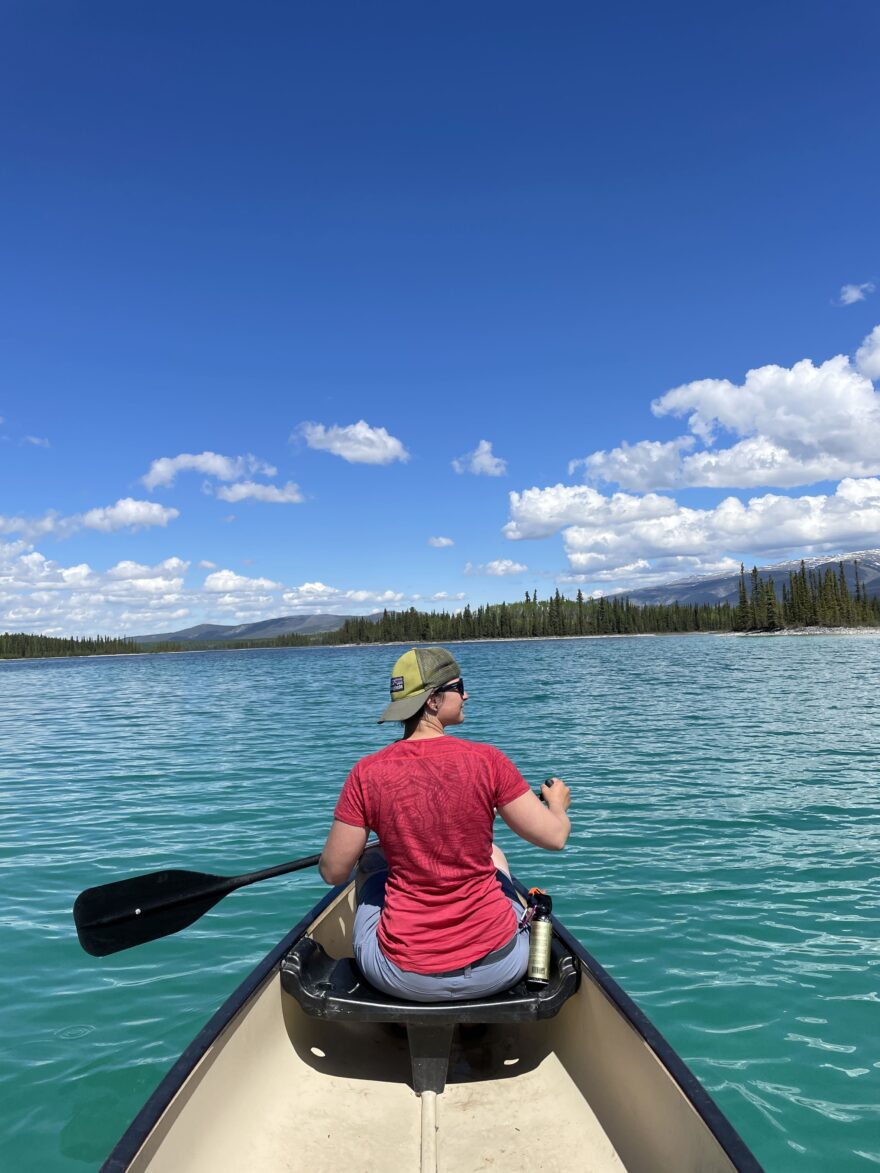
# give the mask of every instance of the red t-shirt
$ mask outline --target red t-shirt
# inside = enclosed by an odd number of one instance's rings
[[[373,829],[379,836],[389,867],[385,904],[377,934],[383,953],[403,970],[425,974],[465,967],[503,945],[515,932],[516,918],[508,898],[502,893],[491,858],[495,811],[528,791],[528,784],[513,763],[493,746],[447,736],[396,742],[357,763],[346,780],[333,815],[346,824]]]

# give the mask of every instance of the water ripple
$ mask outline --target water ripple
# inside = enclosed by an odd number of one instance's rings
[[[880,784],[878,780],[880,648],[873,639],[753,640],[692,637],[483,644],[460,647],[470,690],[467,735],[503,747],[533,783],[559,773],[574,787],[573,837],[562,855],[542,853],[500,830],[499,837],[521,877],[551,890],[561,916],[661,1029],[713,1094],[768,1170],[855,1169],[878,1164],[880,1110],[880,897]],[[9,1061],[0,1075],[0,1162],[3,1168],[92,1169],[194,1033],[254,964],[325,890],[313,871],[238,892],[181,935],[97,962],[78,950],[69,914],[76,892],[87,886],[170,865],[231,874],[314,852],[322,843],[338,787],[350,764],[394,735],[375,723],[393,651],[369,647],[1,664],[0,874],[5,898],[0,914],[5,954],[0,989]]]

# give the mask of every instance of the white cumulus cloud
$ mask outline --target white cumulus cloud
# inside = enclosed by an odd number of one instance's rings
[[[655,487],[667,487],[680,482],[683,453],[695,447],[696,439],[692,436],[683,436],[669,442],[643,441],[632,444],[625,442],[608,452],[598,451],[585,458],[570,461],[568,467],[569,475],[573,475],[582,466],[588,478],[597,482],[616,483],[629,487],[643,490]]]
[[[231,592],[240,593],[244,592],[249,594],[264,592],[281,588],[282,584],[263,577],[252,578],[240,575],[228,569],[221,569],[207,575],[204,582],[204,589],[211,593],[227,593]]]
[[[463,572],[467,575],[485,575],[497,577],[520,574],[528,570],[528,566],[509,559],[497,559],[484,564],[475,565],[471,562],[466,563]]]
[[[454,545],[453,539],[443,536],[436,536],[428,538],[428,544],[436,548],[446,548]]]
[[[511,492],[509,496],[511,520],[505,525],[502,531],[507,538],[516,540],[548,537],[558,532],[566,525],[575,523],[593,515],[607,499],[597,490],[585,485],[571,486],[558,484],[547,488],[534,487],[521,492]]]
[[[409,460],[409,454],[399,439],[389,434],[385,427],[372,427],[364,420],[345,426],[328,426],[313,422],[304,422],[297,431],[312,449],[330,452],[351,463],[384,465],[397,461],[405,462]]]
[[[80,526],[106,532],[112,532],[126,528],[145,528],[153,526],[166,526],[169,521],[179,516],[178,510],[161,506],[156,503],[128,498],[122,498],[113,506],[94,508],[77,517]]]
[[[506,460],[493,455],[491,442],[481,438],[475,450],[455,459],[451,462],[454,470],[459,474],[470,473],[476,475],[500,476],[505,475],[507,469]]]
[[[586,486],[557,486],[510,494],[512,519],[503,532],[512,539],[547,537],[560,530],[571,568],[595,578],[600,571],[607,580],[622,575],[641,560],[653,571],[661,559],[687,559],[677,564],[679,572],[685,566],[695,573],[710,563],[737,555],[783,554],[792,550],[822,551],[870,546],[880,540],[880,478],[844,478],[833,493],[794,497],[767,493],[744,502],[729,496],[714,507],[699,509],[682,506],[671,497],[655,494],[636,496],[619,492],[607,497]]]
[[[693,556],[673,555],[651,560],[641,558],[623,565],[581,573],[573,572],[559,576],[559,581],[564,583],[593,584],[603,584],[601,588],[591,592],[594,596],[658,585],[675,580],[713,575],[725,575],[737,573],[741,562],[733,558],[706,559]]]
[[[851,477],[880,475],[880,394],[871,381],[880,378],[880,326],[865,339],[853,361],[841,354],[816,365],[806,358],[788,368],[771,364],[748,371],[741,385],[726,379],[700,379],[670,390],[651,404],[655,416],[687,417],[688,434],[666,442],[646,440],[596,452],[569,464],[570,473],[583,466],[587,479],[641,492],[686,487],[733,488],[788,488]],[[734,443],[718,445],[719,436],[731,437]]]
[[[251,593],[231,592],[224,594],[218,594],[214,600],[214,607],[218,610],[232,613],[223,617],[225,621],[232,618],[241,623],[258,621],[270,618],[277,614],[278,606],[277,600],[274,595]]]
[[[847,284],[842,287],[840,293],[840,303],[844,305],[850,305],[865,300],[867,295],[874,292],[875,286],[873,282],[866,282],[858,284]]]
[[[877,325],[864,340],[856,355],[856,363],[858,368],[866,377],[875,381],[880,381],[880,325]]]
[[[283,593],[282,601],[286,607],[298,612],[321,611],[330,608],[337,612],[348,604],[362,607],[370,604],[376,607],[393,607],[403,601],[405,597],[403,593],[390,590],[374,591],[359,589],[342,590],[317,581],[303,583],[298,587],[290,588]]]
[[[216,496],[224,501],[235,503],[248,499],[271,503],[285,504],[290,503],[301,503],[304,499],[297,485],[290,480],[282,487],[250,481],[242,481],[226,486],[221,486],[216,489]]]
[[[28,538],[33,538],[58,531],[64,522],[71,519],[63,519],[57,511],[51,510],[38,518],[28,518],[17,515],[10,516],[0,515],[0,534],[20,534]]]
[[[160,457],[152,462],[148,471],[142,478],[144,485],[151,490],[157,487],[171,485],[179,473],[185,471],[196,471],[219,480],[228,482],[237,480],[247,475],[276,476],[277,468],[250,454],[231,457],[208,451],[199,454],[183,453],[173,457]]]
[[[49,511],[40,518],[9,517],[0,515],[0,533],[17,533],[31,540],[50,534],[61,539],[83,528],[110,533],[123,529],[137,529],[158,526],[163,527],[180,515],[178,510],[161,506],[155,503],[124,497],[111,506],[97,507],[80,514],[62,516],[56,511]]]
[[[121,561],[106,571],[95,570],[87,563],[64,566],[27,547],[25,543],[0,545],[0,630],[19,629],[53,634],[136,633],[143,624],[159,625],[186,614],[184,578],[189,563],[173,557],[151,566],[131,561]]]
[[[190,563],[177,557],[170,557],[153,566],[146,565],[129,560],[122,560],[105,573],[108,579],[123,581],[140,581],[148,579],[158,579],[166,577],[170,574],[180,578],[189,568]]]
[[[174,555],[152,565],[124,559],[104,571],[82,562],[66,566],[50,559],[23,540],[0,542],[0,630],[23,630],[57,635],[122,634],[134,635],[175,630],[185,618],[190,622],[246,623],[292,613],[367,613],[417,601],[417,596],[390,589],[338,588],[319,582],[306,582],[296,588],[265,577],[248,577],[203,561],[198,568],[212,570],[200,585],[188,586],[185,579],[191,563]],[[440,591],[431,600],[441,602],[465,597]]]

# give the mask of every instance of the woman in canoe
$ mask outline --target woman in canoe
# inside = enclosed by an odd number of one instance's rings
[[[363,973],[377,989],[415,1001],[459,1000],[484,996],[514,985],[526,973],[529,933],[518,930],[521,907],[510,880],[506,857],[492,842],[495,810],[516,834],[539,847],[560,851],[568,840],[570,790],[560,778],[542,786],[543,805],[513,763],[493,746],[445,736],[446,729],[462,724],[467,695],[458,663],[444,648],[430,647],[410,649],[395,662],[390,683],[390,702],[378,721],[401,721],[404,727],[402,739],[358,761],[345,781],[321,858],[320,873],[333,886],[345,881],[362,855],[370,830],[377,832],[389,870],[359,871],[358,902],[353,931],[354,954]]]

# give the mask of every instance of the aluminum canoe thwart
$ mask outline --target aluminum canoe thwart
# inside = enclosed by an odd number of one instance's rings
[[[393,1001],[366,985],[351,961],[354,885],[336,888],[272,951],[207,1024],[157,1088],[102,1167],[102,1173],[272,1173],[342,1169],[359,1173],[450,1173],[487,1168],[503,1173],[588,1170],[592,1173],[761,1173],[760,1166],[698,1081],[630,999],[556,919],[550,984],[536,991],[525,986],[476,1002],[429,1005]]]

